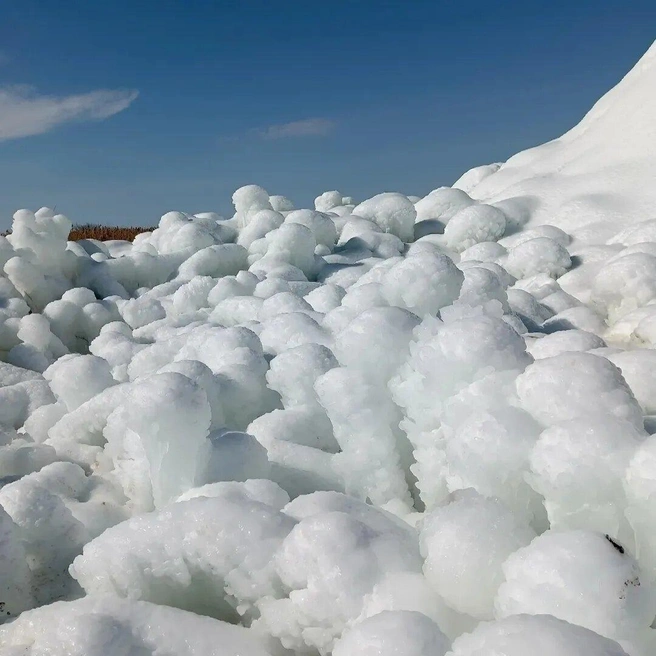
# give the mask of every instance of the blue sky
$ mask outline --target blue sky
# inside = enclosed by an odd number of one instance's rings
[[[256,183],[305,207],[322,191],[336,188],[359,199],[388,190],[421,195],[440,185],[451,183],[469,167],[503,159],[522,149],[557,136],[579,121],[596,99],[623,77],[656,37],[656,2],[640,1],[449,2],[365,0],[296,1],[126,0],[87,2],[52,0],[0,0],[0,227],[7,227],[16,208],[54,205],[75,222],[152,225],[168,210],[229,212],[232,191],[243,184]]]

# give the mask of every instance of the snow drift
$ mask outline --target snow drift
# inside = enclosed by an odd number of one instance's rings
[[[517,154],[495,170],[489,168],[477,183],[470,171],[453,186],[465,188],[472,197],[487,203],[506,203],[517,215],[526,217],[528,226],[547,224],[557,226],[576,236],[580,235],[587,241],[605,241],[630,225],[655,218],[656,191],[653,182],[656,177],[656,120],[656,43],[621,82],[598,101],[578,125],[558,139]]]

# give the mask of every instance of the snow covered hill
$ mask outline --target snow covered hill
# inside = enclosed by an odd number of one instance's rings
[[[550,224],[562,228],[573,236],[601,244],[629,225],[656,218],[656,42],[620,83],[599,100],[578,125],[558,139],[515,155],[496,171],[468,189],[471,196],[488,204],[510,199],[530,217],[528,225]],[[462,179],[454,185],[461,187],[468,179]]]
[[[0,243],[0,656],[490,656],[652,656],[656,651],[656,50],[654,45],[632,72],[564,137],[496,164],[468,171],[454,187],[442,187],[419,199],[388,191],[359,203],[335,190],[317,197],[314,209],[295,209],[290,200],[249,184],[233,195],[234,217],[169,211],[154,230],[129,241],[67,241],[72,222],[48,209],[17,211],[11,234]]]

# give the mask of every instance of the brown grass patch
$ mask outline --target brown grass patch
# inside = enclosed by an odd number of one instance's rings
[[[87,224],[83,225],[74,225],[68,237],[69,241],[76,241],[84,239],[93,239],[101,241],[114,240],[118,240],[133,241],[136,236],[141,233],[153,231],[155,227],[118,227]]]
[[[76,241],[84,239],[93,239],[101,241],[116,240],[133,241],[138,234],[155,230],[155,227],[117,227],[87,224],[82,225],[74,225],[72,228],[68,238],[69,241]],[[11,230],[1,233],[3,237],[11,234]]]

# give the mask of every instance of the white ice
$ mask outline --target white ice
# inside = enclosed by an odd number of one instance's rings
[[[652,656],[656,651],[656,350],[656,45],[567,135],[498,163],[476,166],[450,187],[439,186],[421,197],[389,190],[359,202],[335,189],[324,192],[306,209],[255,184],[233,193],[234,214],[167,212],[154,229],[129,242],[67,241],[72,221],[48,208],[15,212],[11,234],[0,239],[0,649],[7,656],[185,656],[245,654],[279,656],[526,656]]]

